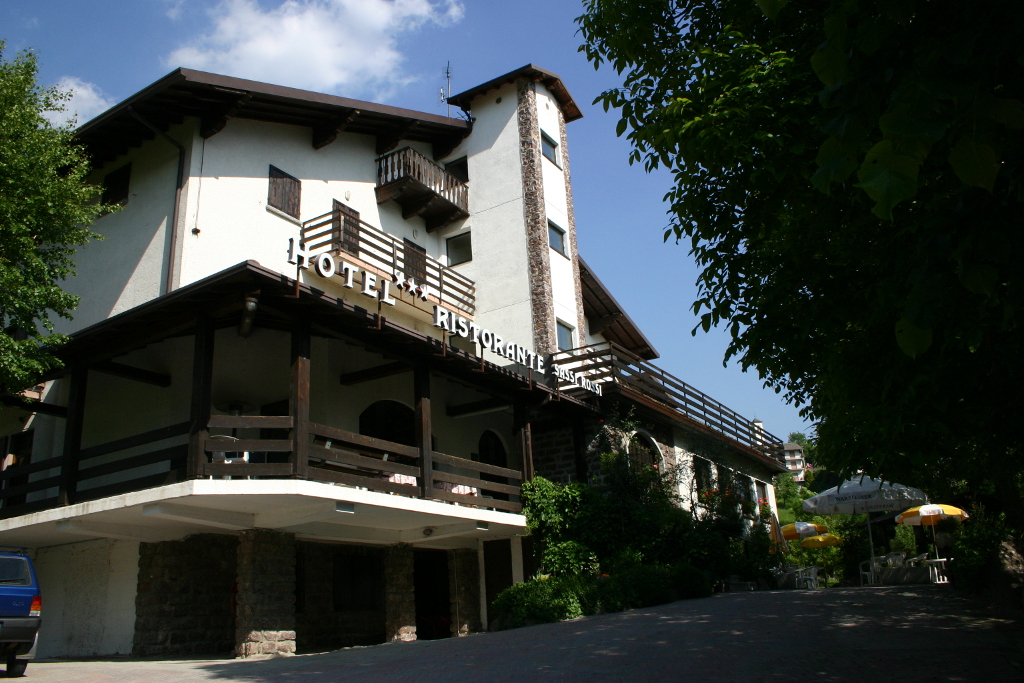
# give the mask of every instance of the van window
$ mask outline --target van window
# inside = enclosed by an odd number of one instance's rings
[[[32,585],[31,575],[27,559],[18,557],[0,557],[0,585],[15,586],[28,586]]]

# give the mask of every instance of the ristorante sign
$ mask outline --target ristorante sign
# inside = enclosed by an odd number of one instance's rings
[[[289,263],[308,270],[311,266],[318,276],[328,279],[339,277],[341,286],[350,289],[358,288],[361,294],[387,305],[396,306],[397,301],[392,295],[392,291],[409,291],[425,302],[431,294],[439,300],[435,291],[425,283],[419,283],[397,271],[392,279],[368,272],[352,264],[336,258],[327,251],[310,256],[296,239],[289,239]],[[535,352],[523,345],[510,341],[505,341],[500,335],[479,326],[474,322],[439,305],[435,305],[433,311],[433,326],[453,335],[464,338],[497,355],[522,366],[601,395],[601,386]]]

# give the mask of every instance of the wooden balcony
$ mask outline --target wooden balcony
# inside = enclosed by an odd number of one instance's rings
[[[413,277],[432,288],[437,294],[438,303],[454,307],[471,317],[475,312],[475,284],[473,280],[431,258],[408,253],[408,247],[404,242],[361,220],[344,214],[340,208],[304,222],[301,231],[302,239],[309,253],[318,253],[329,249],[339,256],[358,262],[353,264],[394,279],[399,274],[409,277]],[[418,258],[423,268],[422,274],[418,277],[412,261]]]
[[[198,462],[189,463],[188,422],[173,425],[80,450],[73,466],[60,457],[22,466],[9,467],[0,474],[0,519],[60,505],[62,492],[71,489],[77,503],[196,478],[262,479],[297,478],[356,487],[375,491],[509,512],[522,510],[518,498],[524,473],[432,451],[425,463],[418,448],[373,438],[320,424],[306,422],[307,431],[295,432],[293,416],[236,416],[215,415],[208,420]],[[209,435],[209,430],[290,430],[288,439],[234,439]],[[127,454],[145,446],[177,437],[181,444],[157,447],[146,453]],[[122,480],[115,483],[89,488],[89,482],[101,476]],[[29,482],[29,473],[48,473]],[[25,502],[26,494],[34,493],[36,500]],[[509,483],[494,482],[495,477]]]
[[[378,167],[376,193],[378,204],[393,200],[402,206],[404,219],[419,216],[425,220],[427,230],[432,231],[453,221],[469,217],[468,190],[466,185],[426,157],[411,148],[407,147],[378,158]]]
[[[723,437],[744,449],[771,459],[784,466],[785,461],[782,440],[761,428],[723,404],[610,341],[592,345],[554,354],[551,362],[602,385],[602,391],[617,390],[657,410],[673,414],[690,424]],[[586,394],[585,390],[565,380],[559,380],[559,389],[570,394]]]

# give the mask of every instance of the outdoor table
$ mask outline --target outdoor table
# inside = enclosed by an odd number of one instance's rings
[[[930,579],[932,583],[939,584],[945,584],[949,583],[948,579],[945,573],[945,566],[946,558],[925,560],[924,563],[928,566]]]

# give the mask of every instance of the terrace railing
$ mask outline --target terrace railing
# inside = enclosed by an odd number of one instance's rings
[[[780,439],[716,400],[661,369],[611,342],[604,342],[554,354],[551,362],[603,386],[606,391],[609,385],[631,391],[672,410],[689,420],[712,430],[745,448],[759,452],[784,464],[783,443]],[[571,393],[583,390],[565,380],[559,380],[559,389]]]
[[[441,303],[450,305],[472,316],[475,311],[475,284],[473,280],[429,257],[409,253],[409,247],[402,241],[363,221],[344,214],[340,208],[303,222],[301,230],[302,240],[310,254],[331,251],[343,258],[358,261],[361,268],[367,266],[394,279],[401,276],[415,278],[417,263],[423,263],[424,272],[417,280],[430,287]]]
[[[392,200],[398,202],[403,208],[403,217],[423,216],[428,232],[456,220],[469,216],[467,185],[412,148],[407,147],[382,156],[378,160],[377,187],[376,191],[378,203]]]

